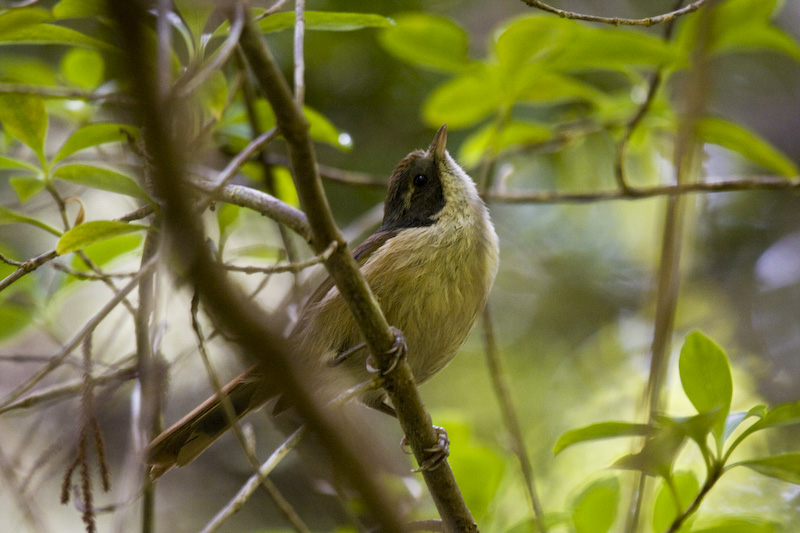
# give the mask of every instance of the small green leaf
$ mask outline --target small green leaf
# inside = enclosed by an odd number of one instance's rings
[[[0,206],[0,225],[3,225],[19,223],[27,224],[35,226],[57,236],[61,236],[62,232],[45,223],[38,220],[16,212],[4,207]]]
[[[9,178],[9,183],[14,190],[21,202],[25,202],[32,197],[40,192],[44,189],[44,182],[39,176],[31,176],[13,176]]]
[[[225,108],[228,103],[228,90],[227,81],[222,71],[214,71],[210,77],[203,83],[198,92],[198,97],[202,99],[204,106],[218,121],[222,118]]]
[[[143,230],[149,230],[148,226],[126,223],[126,222],[107,220],[87,222],[76,226],[64,234],[59,240],[56,246],[56,250],[59,255],[62,255],[82,249],[94,243],[101,241],[110,239],[117,236]]]
[[[121,124],[104,123],[102,124],[91,124],[84,126],[73,132],[52,160],[53,164],[75,153],[88,148],[116,142],[125,142],[131,139],[136,139],[139,133],[137,128],[133,126]]]
[[[774,533],[778,531],[783,531],[783,529],[779,530],[776,523],[764,519],[753,517],[739,517],[735,518],[727,518],[711,526],[700,529],[693,529],[691,533]]]
[[[575,444],[588,441],[631,436],[647,436],[652,434],[654,430],[652,426],[645,424],[641,424],[622,422],[603,422],[577,429],[566,431],[558,440],[554,448],[554,454],[557,455],[566,448]]]
[[[707,117],[699,120],[696,126],[698,136],[702,141],[718,145],[738,153],[750,160],[785,177],[795,177],[800,173],[795,163],[767,141],[755,133],[735,123],[717,117]]]
[[[177,10],[191,34],[195,43],[199,43],[204,29],[209,18],[214,11],[216,6],[213,0],[175,0],[174,4]]]
[[[620,490],[619,480],[615,477],[610,477],[595,481],[580,493],[572,504],[572,519],[576,533],[607,533],[615,522],[619,502]]]
[[[761,474],[795,484],[800,484],[800,453],[790,453],[781,455],[774,456],[744,461],[737,463],[731,466],[744,466],[756,471]]]
[[[299,199],[293,178],[287,167],[281,166],[275,166],[273,169],[273,183],[276,197],[292,206],[299,208]]]
[[[116,50],[112,45],[88,36],[70,28],[49,24],[36,24],[0,33],[0,45],[11,44],[15,45],[24,44],[48,45],[53,44],[62,44],[112,51]]]
[[[718,408],[717,419],[713,427],[718,438],[722,438],[725,421],[730,409],[733,388],[730,368],[727,357],[723,350],[709,338],[696,331],[688,335],[682,348],[679,363],[679,371],[683,388],[687,396],[699,413],[706,413]]]
[[[351,31],[369,28],[383,28],[391,26],[393,22],[390,18],[381,15],[369,13],[328,12],[316,11],[306,11],[304,15],[306,30],[327,31]],[[259,21],[259,25],[264,33],[269,33],[294,28],[295,20],[295,12],[281,12],[269,16]]]
[[[468,35],[462,28],[447,18],[420,13],[409,13],[396,17],[396,24],[380,33],[379,40],[383,47],[392,55],[412,65],[437,71],[452,72],[461,72],[472,63],[468,58]]]
[[[44,102],[41,98],[35,96],[22,94],[2,94],[0,98],[0,122],[5,130],[31,148],[41,161],[44,161],[44,145],[48,123]]]
[[[309,133],[312,139],[326,143],[339,149],[345,151],[352,149],[352,145],[348,140],[349,136],[343,134],[322,114],[307,106],[304,106],[304,114],[310,125]]]
[[[111,169],[94,165],[76,163],[62,165],[54,171],[52,177],[93,188],[144,199],[148,199],[147,194],[132,177]]]
[[[658,533],[667,531],[679,513],[683,512],[693,500],[699,491],[699,483],[695,475],[691,472],[679,472],[672,475],[672,482],[678,497],[680,504],[680,509],[676,508],[675,495],[665,480],[662,480],[653,505],[653,530]]]
[[[216,216],[221,240],[230,233],[231,230],[239,218],[242,211],[242,208],[233,204],[222,203],[217,205],[216,210]]]
[[[83,249],[84,252],[95,266],[105,266],[121,256],[137,249],[141,246],[143,239],[142,235],[138,234],[125,234],[106,240],[93,243]],[[72,267],[79,270],[89,270],[89,268],[84,262],[80,255],[75,255]]]
[[[37,174],[41,172],[40,168],[26,161],[19,159],[7,156],[0,156],[0,169],[27,170]]]
[[[44,9],[36,7],[30,7],[26,8],[14,9],[7,10],[0,14],[0,38],[7,32],[38,24],[52,21],[54,18],[52,14]]]
[[[105,0],[62,0],[53,7],[53,14],[60,19],[91,17],[103,17],[108,16],[107,3]]]
[[[459,161],[466,166],[475,166],[485,154],[497,155],[505,149],[542,142],[552,137],[552,132],[548,126],[518,122],[510,122],[498,134],[495,124],[489,124],[475,132],[462,143],[459,152]]]
[[[492,75],[489,68],[457,77],[437,87],[423,105],[423,118],[429,126],[438,127],[445,122],[451,130],[470,126],[485,118],[503,106],[503,95],[498,78]]]
[[[90,49],[74,48],[66,53],[62,59],[60,68],[62,73],[69,83],[75,86],[89,89],[97,87],[103,82],[105,65],[103,58],[97,51]]]
[[[495,42],[494,51],[500,64],[508,70],[513,70],[530,61],[539,61],[549,56],[567,44],[575,33],[577,25],[572,21],[544,15],[519,17],[498,33]]]

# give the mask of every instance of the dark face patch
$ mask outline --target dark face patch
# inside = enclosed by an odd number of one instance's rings
[[[446,205],[439,173],[434,162],[434,156],[421,151],[411,153],[398,164],[391,177],[384,209],[384,217],[381,229],[385,231],[403,228],[429,226],[435,222],[435,215]]]

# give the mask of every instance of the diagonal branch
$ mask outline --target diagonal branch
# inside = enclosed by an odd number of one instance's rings
[[[617,26],[622,25],[649,26],[671,21],[683,15],[696,11],[705,4],[709,0],[698,0],[682,8],[661,15],[639,19],[633,19],[614,17],[604,17],[584,14],[558,9],[538,0],[521,0],[531,7],[537,8],[557,15],[563,18],[610,24]]]

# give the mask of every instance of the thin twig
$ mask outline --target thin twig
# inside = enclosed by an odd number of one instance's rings
[[[35,270],[42,265],[58,257],[56,250],[51,250],[29,260],[19,265],[17,269],[1,281],[0,282],[0,291],[2,291],[25,275]]]
[[[709,0],[698,0],[690,4],[685,7],[671,12],[656,16],[639,19],[633,19],[614,17],[604,17],[577,13],[558,9],[538,0],[521,0],[531,7],[537,8],[557,15],[563,18],[610,24],[617,26],[623,25],[650,26],[671,21],[683,15],[696,11]]]
[[[305,68],[304,55],[305,13],[305,0],[295,0],[295,15],[294,38],[294,87],[295,101],[298,107],[302,108],[304,102],[305,88],[304,76]]]
[[[49,360],[47,364],[25,382],[3,398],[0,402],[0,409],[6,408],[31,389],[65,360],[70,354],[95,327],[138,285],[139,278],[147,274],[156,263],[152,261],[142,267],[137,275],[127,284],[118,291],[98,312],[93,315],[73,338],[61,347],[58,353]]]
[[[312,266],[322,263],[328,259],[335,250],[339,243],[334,242],[321,254],[315,256],[305,261],[296,263],[282,263],[264,267],[248,266],[241,266],[228,264],[224,264],[223,268],[230,271],[241,272],[247,274],[263,273],[264,274],[271,274],[288,272],[297,273]]]
[[[288,439],[282,443],[258,469],[257,473],[250,477],[237,493],[233,499],[215,515],[209,523],[202,529],[202,533],[210,533],[216,531],[231,516],[240,510],[254,492],[273,470],[294,447],[304,435],[306,431],[306,426],[300,426]]]
[[[268,16],[277,12],[286,4],[288,0],[277,0],[271,7],[267,9],[262,13],[255,17],[254,16],[254,21],[258,21]]]

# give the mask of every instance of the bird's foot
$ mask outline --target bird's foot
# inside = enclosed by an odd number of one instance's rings
[[[395,339],[391,347],[384,353],[384,357],[388,359],[388,365],[382,369],[371,354],[367,359],[367,370],[374,373],[379,373],[383,376],[393,371],[401,359],[405,354],[407,350],[404,334],[398,329],[392,326],[391,329],[394,334]]]
[[[415,473],[426,471],[434,470],[439,467],[442,463],[449,455],[449,446],[450,442],[446,431],[443,427],[432,425],[437,435],[437,443],[430,447],[424,449],[425,452],[431,454],[427,459],[420,464],[420,467],[411,471]],[[401,447],[406,454],[411,454],[412,452],[409,447],[406,437],[401,440]]]

